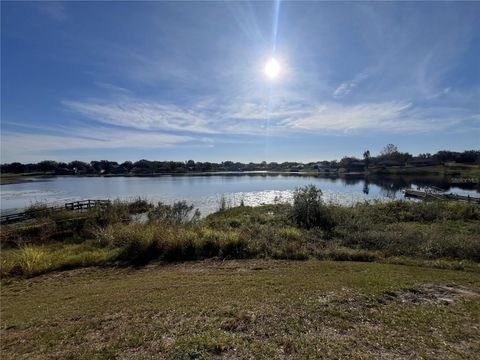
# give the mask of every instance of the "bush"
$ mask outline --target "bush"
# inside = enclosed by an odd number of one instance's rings
[[[130,218],[129,209],[128,203],[117,200],[113,201],[115,202],[109,202],[103,209],[98,206],[92,210],[92,217],[96,223],[100,226],[105,226],[121,222],[128,222]]]
[[[198,221],[200,217],[200,213],[198,209],[197,209],[191,214],[194,209],[194,205],[189,205],[184,201],[180,201],[173,204],[174,205],[169,205],[159,202],[153,209],[148,212],[148,217],[150,221],[154,221],[162,223],[180,225],[185,225],[194,223]]]
[[[325,206],[322,200],[322,191],[313,185],[309,185],[303,188],[297,188],[294,193],[293,200],[292,217],[294,222],[299,226],[303,228],[310,229],[316,227],[318,227],[328,232],[332,230],[334,226],[333,219],[327,206]]]
[[[154,205],[149,202],[148,200],[140,198],[138,198],[128,203],[128,210],[130,214],[138,214],[145,213],[153,209]]]

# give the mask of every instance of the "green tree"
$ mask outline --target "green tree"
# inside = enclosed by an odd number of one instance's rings
[[[58,164],[56,161],[48,160],[44,160],[46,161],[42,161],[38,164],[41,171],[46,172],[54,171],[58,166]]]
[[[370,167],[369,166],[371,157],[370,152],[371,151],[367,150],[363,153],[363,156],[366,168]]]
[[[396,145],[392,144],[389,144],[385,146],[381,152],[381,156],[386,157],[388,157],[396,153],[398,153],[398,148]]]

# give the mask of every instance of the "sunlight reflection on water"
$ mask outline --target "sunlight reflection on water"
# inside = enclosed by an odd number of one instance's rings
[[[207,215],[218,210],[223,196],[225,197],[227,207],[233,207],[241,205],[242,200],[245,206],[257,206],[265,204],[286,203],[292,203],[294,190],[267,190],[265,191],[241,192],[194,197],[183,199],[192,204],[201,211],[202,215]],[[355,193],[339,192],[326,190],[321,192],[323,193],[323,198],[326,203],[331,203],[345,205],[351,205],[358,202],[369,201],[390,201],[393,199],[383,196],[379,196],[375,198],[361,193]],[[181,199],[173,199],[169,197],[154,197],[152,201],[161,201],[170,204]],[[124,198],[128,200],[133,198]]]
[[[346,205],[367,201],[385,201],[404,198],[400,189],[417,185],[412,181],[402,181],[383,178],[375,182],[362,178],[327,178],[315,176],[307,176],[260,174],[216,174],[208,176],[169,176],[147,177],[92,177],[72,176],[32,178],[30,182],[2,185],[0,189],[0,202],[2,213],[11,213],[37,202],[60,205],[66,202],[87,199],[115,199],[130,200],[140,197],[155,202],[161,201],[168,204],[181,200],[194,205],[205,215],[218,210],[221,197],[225,197],[227,206],[238,206],[242,202],[249,206],[287,202],[291,202],[295,188],[313,184],[322,190],[324,202]],[[468,194],[476,196],[475,190],[462,190],[452,187],[448,191]],[[425,181],[419,183],[425,186]]]
[[[232,193],[222,193],[207,195],[196,195],[185,197],[171,194],[155,195],[148,196],[148,199],[155,203],[160,201],[169,204],[176,202],[174,201],[184,200],[192,204],[201,211],[202,215],[207,215],[218,210],[220,206],[221,198],[225,197],[227,207],[239,206],[243,202],[245,206],[258,206],[264,204],[289,203],[293,201],[293,194],[294,190],[266,190],[264,191],[236,192]],[[49,191],[28,190],[24,191],[6,191],[1,194],[2,202],[9,201],[15,204],[24,203],[24,206],[28,206],[37,202],[46,202],[53,205],[62,205],[66,202],[81,200],[84,197],[74,196],[70,196],[66,191]],[[322,190],[324,202],[346,205],[350,205],[359,202],[376,200],[383,201],[392,200],[384,196],[379,196],[375,198],[358,192],[342,192],[327,190]],[[118,196],[110,199],[134,200],[137,196]],[[2,208],[2,213],[9,213],[22,208],[17,206],[13,208]]]

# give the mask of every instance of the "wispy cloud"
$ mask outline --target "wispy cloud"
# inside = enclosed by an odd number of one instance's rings
[[[269,101],[255,101],[255,99],[241,99],[241,98],[233,101],[222,108],[223,117],[228,119],[243,120],[257,120],[261,121],[272,120],[278,120],[296,117],[301,117],[307,115],[311,105],[303,101],[282,98]]]
[[[176,131],[194,133],[221,134],[254,134],[263,133],[261,122],[286,120],[308,115],[308,109],[304,109],[304,104],[296,101],[282,99],[272,102],[268,102],[247,98],[236,98],[225,103],[213,100],[196,102],[183,107],[173,104],[142,101],[124,96],[112,101],[64,101],[63,104],[68,108],[90,119],[107,124],[135,129],[171,131]]]
[[[454,126],[466,121],[478,121],[478,115],[473,115],[461,108],[420,108],[406,102],[384,102],[382,103],[364,103],[356,105],[343,105],[336,103],[329,103],[320,105],[307,116],[284,123],[287,127],[297,128],[302,130],[319,131],[324,130],[345,132],[366,130],[393,133],[406,133],[416,134],[430,131],[434,132]]]
[[[123,87],[119,86],[114,84],[97,81],[96,80],[95,85],[102,89],[106,90],[113,93],[132,94],[132,91]]]
[[[335,90],[333,94],[334,98],[339,98],[347,95],[351,93],[356,88],[357,88],[360,83],[369,77],[369,71],[365,71],[358,74],[352,79],[348,81],[346,81],[340,84]]]
[[[408,132],[413,134],[440,130],[458,125],[467,120],[476,121],[475,113],[460,107],[430,107],[420,106],[408,101],[362,102],[354,104],[345,104],[338,102],[327,102],[319,103],[298,99],[279,98],[264,102],[249,98],[235,98],[223,104],[213,101],[194,103],[184,107],[171,104],[140,101],[123,96],[112,102],[86,101],[64,101],[64,106],[88,118],[106,124],[139,130],[171,131],[197,137],[203,134],[215,134],[225,136],[237,134],[264,135],[267,129],[272,136],[286,134],[290,131],[300,132],[323,131],[337,132],[368,131],[388,132],[393,134]],[[442,93],[449,93],[446,89]]]
[[[216,133],[215,129],[208,126],[208,120],[204,118],[202,114],[189,109],[184,109],[178,106],[171,104],[164,104],[131,100],[126,100],[114,102],[64,101],[63,104],[72,109],[91,119],[108,124],[140,129],[165,130],[172,130],[211,133]]]
[[[430,99],[435,99],[448,94],[451,92],[451,87],[447,87],[427,98]]]

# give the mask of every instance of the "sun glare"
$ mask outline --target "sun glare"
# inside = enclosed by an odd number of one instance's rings
[[[273,79],[277,77],[279,75],[280,71],[280,65],[278,61],[276,59],[272,58],[266,63],[264,70],[265,73],[268,78]]]

